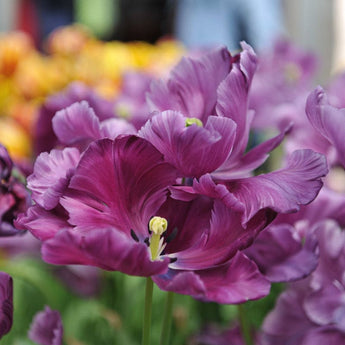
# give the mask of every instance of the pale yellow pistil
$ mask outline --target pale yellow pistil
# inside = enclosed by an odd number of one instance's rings
[[[185,121],[185,126],[188,127],[194,124],[195,124],[200,127],[203,127],[203,124],[201,120],[197,118],[187,118]]]
[[[167,220],[165,218],[156,216],[152,218],[151,219],[149,223],[149,229],[152,233],[150,240],[150,244],[149,246],[151,254],[151,260],[156,260],[165,248],[166,244],[163,244],[164,238],[161,238],[161,235],[167,230],[168,224]]]

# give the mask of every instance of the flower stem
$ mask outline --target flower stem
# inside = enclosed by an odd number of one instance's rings
[[[174,294],[173,292],[167,292],[165,304],[164,315],[162,329],[160,341],[160,345],[168,345],[169,343],[170,334],[172,317],[173,306]]]
[[[147,277],[146,280],[145,302],[144,313],[143,323],[142,338],[142,345],[149,345],[150,343],[150,332],[151,324],[152,306],[153,284],[153,280],[149,277]]]
[[[246,345],[253,345],[253,341],[251,337],[250,330],[250,326],[248,322],[247,321],[245,314],[244,306],[243,304],[239,304],[238,307],[238,314],[240,325],[242,335],[243,339],[244,340]]]

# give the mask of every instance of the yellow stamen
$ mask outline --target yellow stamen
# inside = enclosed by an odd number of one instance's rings
[[[201,120],[197,118],[187,118],[185,122],[185,126],[188,127],[194,124],[195,124],[200,127],[203,127],[203,124]]]
[[[161,217],[156,216],[152,218],[151,219],[149,223],[149,229],[152,233],[150,240],[150,246],[149,246],[151,253],[151,259],[154,260],[159,256],[165,247],[165,245],[163,245],[163,238],[161,238],[161,235],[167,230],[168,224],[167,220],[166,219]]]

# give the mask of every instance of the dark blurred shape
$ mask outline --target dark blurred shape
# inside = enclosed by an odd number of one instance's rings
[[[160,37],[172,34],[173,18],[173,6],[171,1],[159,0],[119,0],[119,22],[113,38],[122,41],[131,41],[135,40],[146,41],[152,43],[156,42]]]
[[[57,27],[62,26],[68,25],[74,22],[74,1],[70,0],[32,0],[36,8],[38,20],[39,38],[40,42],[44,41],[51,32]]]

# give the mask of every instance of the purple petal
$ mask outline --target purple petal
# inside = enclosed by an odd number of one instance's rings
[[[163,110],[176,110],[181,112],[186,116],[195,117],[199,118],[204,122],[209,114],[213,114],[216,102],[216,91],[218,86],[227,75],[231,68],[231,57],[228,51],[225,47],[221,47],[199,58],[183,58],[177,66],[172,70],[171,75],[167,82],[162,80],[151,83],[151,89],[147,97],[151,110],[165,111]]]
[[[345,342],[345,334],[342,332],[336,329],[335,327],[330,326],[328,327],[322,327],[316,328],[307,333],[302,342],[301,345],[337,345],[344,344]]]
[[[43,241],[53,237],[60,229],[65,228],[69,228],[70,226],[67,222],[67,216],[65,211],[61,207],[57,208],[53,211],[48,211],[38,205],[34,205],[28,209],[27,213],[19,215],[15,223],[16,227],[23,230],[28,230],[37,238]]]
[[[39,110],[38,119],[34,131],[35,141],[34,139],[35,151],[38,153],[45,151],[50,151],[57,143],[57,139],[53,131],[52,124],[52,119],[58,111],[71,105],[76,102],[86,100],[91,107],[95,112],[100,121],[114,117],[113,107],[114,108],[113,102],[108,101],[98,96],[95,91],[79,82],[73,82],[67,89],[57,94],[48,97],[46,101]]]
[[[344,250],[345,236],[344,232],[335,221],[328,219],[317,223],[311,230],[317,235],[320,251],[320,261],[317,269],[312,275],[310,284],[313,289],[317,290],[339,281],[345,287],[345,283],[343,275],[345,264],[345,252]]]
[[[228,304],[235,304],[244,302],[250,300],[261,298],[268,294],[270,289],[270,284],[259,272],[255,264],[242,254],[238,252],[231,261],[220,266],[200,271],[170,271],[170,276],[159,275],[152,278],[161,289],[189,295],[199,300]]]
[[[122,119],[117,119],[113,118],[115,119],[108,119],[102,122],[100,126],[100,133],[102,138],[105,138],[114,139],[118,136],[124,134],[134,134],[137,132],[133,125]]]
[[[229,192],[225,185],[221,184],[216,184],[212,179],[211,175],[207,174],[203,176],[198,180],[194,179],[193,184],[193,191],[200,194],[208,196],[212,198],[219,199],[229,208],[234,209],[235,211],[244,212],[244,204],[237,199],[233,194]]]
[[[41,345],[63,345],[63,327],[59,311],[51,310],[47,305],[44,310],[40,312],[35,315],[28,333],[28,337],[33,341]]]
[[[220,85],[217,91],[217,100],[216,111],[217,115],[231,118],[237,124],[236,138],[232,155],[235,157],[242,154],[247,146],[251,120],[253,115],[248,116],[248,93],[254,73],[256,69],[257,62],[257,58],[254,52],[250,46],[244,43],[242,45],[243,50],[239,56],[239,61],[234,63],[231,71],[224,81]]]
[[[85,101],[75,103],[68,107],[57,112],[52,120],[53,129],[56,135],[61,142],[65,144],[72,144],[87,139],[96,140],[101,138],[100,129],[100,122],[94,111]]]
[[[315,326],[307,317],[303,309],[303,299],[304,295],[303,291],[299,291],[298,289],[289,289],[281,294],[278,299],[275,307],[268,315],[265,319],[262,328],[270,340],[266,343],[271,345],[280,344],[300,344],[303,337],[311,328]],[[274,338],[278,336],[279,342]]]
[[[71,176],[80,158],[80,154],[78,150],[74,148],[66,148],[63,150],[53,150],[49,153],[43,153],[36,159],[33,174],[28,177],[28,187],[32,192],[32,197],[35,202],[47,210],[53,209],[58,203],[60,198],[67,187]]]
[[[71,230],[61,230],[55,237],[44,242],[42,248],[42,257],[46,262],[59,265],[73,264],[77,264],[93,266],[108,270],[120,271],[128,275],[147,276],[163,273],[167,270],[169,259],[152,261],[147,244],[136,242],[130,237],[116,229],[111,228],[95,229],[80,229],[76,228]]]
[[[129,235],[130,229],[134,230],[139,237],[143,239],[147,236],[147,226],[150,218],[155,215],[158,209],[165,200],[167,195],[167,188],[176,181],[176,172],[173,167],[164,161],[162,156],[149,142],[134,136],[126,136],[113,141],[105,139],[92,143],[82,157],[70,184],[70,188],[78,192],[63,197],[60,202],[69,213],[71,224],[97,228],[113,226]]]
[[[204,231],[198,239],[194,242],[192,246],[182,251],[177,252],[175,256],[177,260],[169,265],[170,268],[177,269],[199,270],[221,264],[229,260],[235,255],[237,251],[246,248],[263,228],[267,225],[269,216],[265,213],[260,213],[255,219],[255,221],[249,222],[246,228],[242,228],[240,214],[229,209],[220,201],[216,200],[212,211],[209,228],[209,231]],[[189,231],[193,231],[192,227]]]
[[[313,126],[318,132],[332,143],[336,149],[338,154],[338,158],[343,166],[345,167],[345,152],[343,143],[345,132],[345,109],[338,109],[329,105],[322,87],[317,87],[309,96],[307,100],[306,111],[309,120]]]
[[[297,231],[287,224],[273,225],[259,234],[258,238],[255,241],[245,252],[252,260],[256,262],[262,273],[272,282],[283,282],[295,280],[303,278],[316,268],[318,260],[317,242],[313,235],[308,236],[304,245],[302,245],[302,239],[298,237]]]
[[[317,195],[322,185],[321,177],[326,175],[327,171],[326,161],[324,156],[309,150],[297,150],[289,158],[286,168],[269,173],[245,179],[241,179],[227,183],[229,191],[244,204],[246,209],[243,221],[245,222],[253,216],[259,210],[268,207],[279,213],[286,213],[298,211],[300,206],[311,202]]]
[[[185,123],[186,118],[180,113],[173,111],[166,111],[156,115],[139,131],[139,135],[152,143],[164,156],[165,160],[175,166],[181,173],[185,177],[198,177],[206,173],[213,171],[223,163],[232,149],[236,126],[232,120],[220,117],[210,116],[204,128],[194,125],[187,127]]]
[[[335,324],[335,315],[337,308],[344,304],[344,300],[345,296],[344,289],[339,282],[335,281],[334,282],[324,287],[318,291],[313,292],[305,298],[303,306],[306,313],[311,321],[319,325],[324,325]]]
[[[285,137],[285,135],[291,130],[291,125],[288,125],[282,132],[276,136],[260,144],[252,149],[242,157],[240,157],[237,159],[233,159],[231,154],[230,156],[219,169],[212,173],[212,176],[217,179],[226,180],[236,178],[244,177],[250,174],[253,170],[257,168],[264,163],[269,156],[269,153],[279,145]]]
[[[12,278],[8,274],[4,272],[0,272],[0,339],[9,332],[12,326],[13,318],[13,285]]]

